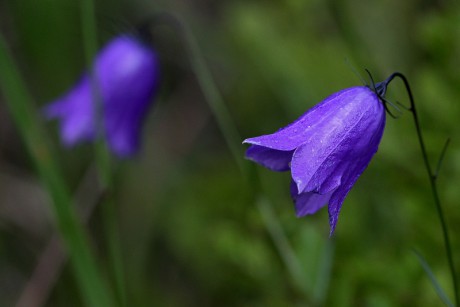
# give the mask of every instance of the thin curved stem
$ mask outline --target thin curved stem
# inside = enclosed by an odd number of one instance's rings
[[[197,79],[206,101],[212,112],[233,157],[241,172],[246,184],[250,184],[253,191],[257,206],[262,217],[267,231],[274,242],[278,252],[286,267],[296,287],[303,292],[306,297],[310,296],[305,289],[305,279],[300,273],[300,262],[287,237],[281,226],[279,219],[272,213],[273,209],[271,204],[266,198],[261,202],[258,194],[259,188],[251,176],[250,169],[245,165],[240,145],[242,139],[235,123],[214,80],[196,39],[188,24],[178,16],[167,12],[163,12],[154,15],[147,19],[141,31],[148,34],[151,23],[167,25],[175,29],[184,41],[187,54],[189,58],[191,66],[196,75]],[[253,174],[257,177],[257,173]]]
[[[57,226],[70,255],[70,261],[73,267],[78,285],[81,290],[83,301],[87,306],[113,306],[112,296],[99,269],[85,228],[77,216],[66,184],[62,176],[60,167],[56,163],[55,155],[48,141],[46,134],[34,108],[35,104],[20,75],[2,35],[0,35],[0,88],[3,92],[8,107],[37,171],[43,185],[48,192],[51,199],[51,207],[55,216]]]
[[[214,116],[223,136],[232,155],[241,172],[246,176],[247,172],[242,156],[242,152],[240,146],[242,138],[239,133],[235,123],[226,105],[202,53],[197,41],[188,24],[179,16],[169,12],[159,12],[148,17],[144,22],[140,28],[140,34],[150,36],[150,27],[153,25],[163,25],[168,26],[175,30],[182,40],[192,69],[196,75],[198,83],[203,93],[204,97]]]
[[[80,2],[81,8],[81,17],[85,55],[89,73],[93,102],[94,118],[95,122],[97,139],[94,149],[96,162],[98,169],[98,175],[101,185],[101,193],[105,196],[101,200],[100,206],[102,210],[102,217],[107,245],[108,264],[111,280],[112,280],[116,299],[119,306],[127,306],[126,290],[123,265],[123,258],[117,216],[113,194],[113,173],[111,159],[106,142],[104,124],[104,108],[102,98],[103,100],[95,66],[93,62],[97,52],[98,47],[95,11],[95,4],[93,0],[85,0]]]
[[[444,215],[437,189],[437,184],[436,180],[438,175],[439,165],[434,174],[430,165],[426,149],[421,130],[417,112],[414,100],[408,81],[404,75],[399,72],[394,72],[385,82],[387,86],[394,78],[399,78],[403,81],[410,100],[410,106],[409,111],[412,113],[418,138],[421,149],[424,162],[432,191],[435,204],[442,228],[444,242],[451,274],[456,306],[460,306],[460,301],[458,291],[458,286],[452,252],[447,225]],[[442,152],[440,160],[443,158],[447,145],[445,145]]]
[[[442,150],[434,173],[434,175],[436,180],[438,176],[442,165],[442,163],[444,159],[445,154],[450,143],[450,138],[448,138],[445,143]]]

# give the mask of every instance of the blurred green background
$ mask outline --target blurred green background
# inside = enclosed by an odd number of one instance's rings
[[[289,173],[274,173],[257,166],[264,197],[256,203],[250,186],[244,181],[202,93],[179,36],[166,26],[154,29],[157,50],[163,60],[163,85],[143,130],[144,149],[134,160],[119,162],[116,180],[116,203],[119,220],[129,306],[437,306],[442,304],[413,252],[413,247],[424,255],[445,291],[452,297],[452,288],[439,224],[410,114],[406,113],[398,120],[388,119],[380,150],[345,201],[334,237],[330,239],[326,210],[301,219],[296,218],[289,194]],[[237,1],[183,0],[146,1],[99,0],[95,2],[100,46],[119,33],[130,31],[150,14],[161,11],[175,12],[190,24],[232,116],[243,138],[270,133],[287,124],[331,93],[362,83],[352,67],[365,77],[364,68],[368,68],[379,82],[396,70],[408,76],[417,103],[433,167],[447,136],[452,138],[439,179],[439,189],[450,231],[456,266],[460,268],[460,146],[458,121],[460,117],[460,6],[458,1],[340,0]],[[0,306],[15,306],[54,230],[48,200],[3,100],[0,106]],[[50,0],[0,0],[0,25],[38,107],[50,102],[69,89],[85,69],[78,1]],[[46,129],[59,154],[59,162],[80,206],[92,206],[98,197],[92,145],[81,145],[72,149],[60,148],[56,123],[46,123]],[[46,306],[79,306],[83,305],[69,266],[65,266],[50,290]],[[303,282],[293,279],[259,208],[272,208],[298,260],[293,266]],[[102,269],[106,254],[100,223],[101,212],[96,205],[88,224]],[[389,100],[408,102],[401,84],[394,82],[390,87]]]

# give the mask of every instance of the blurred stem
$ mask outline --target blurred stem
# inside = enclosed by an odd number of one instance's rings
[[[57,282],[64,266],[68,261],[68,253],[64,248],[58,232],[56,232],[50,239],[38,258],[38,260],[33,272],[26,284],[16,304],[16,307],[38,307],[45,306],[53,289]],[[93,167],[90,166],[81,181],[74,195],[76,206],[76,210],[83,224],[86,224],[93,213],[94,209],[100,201],[101,195],[92,194],[88,199],[88,185],[94,185],[93,180],[94,176]]]
[[[321,259],[318,265],[318,272],[312,295],[314,302],[319,306],[323,306],[326,299],[328,287],[330,283],[331,274],[334,255],[335,244],[333,240],[329,240],[325,242],[326,246],[324,247]]]
[[[102,187],[102,191],[105,196],[102,202],[102,217],[105,230],[105,236],[107,240],[108,255],[111,274],[114,282],[118,302],[120,306],[126,306],[126,296],[120,238],[116,211],[114,207],[115,203],[113,199],[113,176],[111,166],[111,159],[106,142],[104,124],[104,107],[97,77],[97,71],[93,64],[93,60],[95,57],[98,49],[95,10],[93,0],[81,0],[81,18],[84,41],[85,56],[88,68],[90,72],[93,100],[93,104],[96,132],[95,154],[99,177]]]
[[[417,250],[413,249],[413,251],[419,261],[421,265],[431,282],[434,287],[436,292],[446,306],[451,307],[453,307],[453,305],[446,294],[445,293],[440,285],[437,280],[429,265],[422,255]]]
[[[37,112],[34,108],[34,104],[18,71],[7,48],[2,35],[0,35],[0,85],[4,93],[6,102],[33,161],[38,171],[40,177],[52,200],[53,210],[60,233],[68,249],[79,287],[81,289],[84,301],[88,306],[113,306],[109,291],[99,271],[90,247],[90,243],[85,233],[84,228],[78,219],[73,207],[67,188],[56,164],[42,126],[37,116]]]
[[[433,172],[428,159],[428,156],[423,138],[416,108],[412,93],[407,78],[401,73],[395,71],[385,82],[387,86],[394,78],[400,78],[404,84],[410,100],[410,106],[409,110],[412,113],[421,150],[424,162],[432,191],[435,204],[442,229],[444,241],[449,267],[451,273],[452,283],[455,298],[456,306],[460,307],[460,303],[458,291],[458,287],[455,268],[453,259],[452,250],[450,242],[448,230],[437,188],[437,177],[448,143],[444,146],[435,172]]]
[[[81,17],[84,45],[84,52],[91,82],[91,86],[93,99],[93,109],[94,113],[97,138],[96,146],[95,147],[97,163],[99,170],[99,175],[104,189],[109,188],[111,184],[111,177],[110,156],[108,152],[105,140],[104,121],[103,113],[104,113],[101,93],[97,78],[97,72],[93,64],[93,60],[96,56],[98,48],[96,26],[94,4],[92,0],[81,0]]]
[[[197,77],[197,79],[205,97],[213,113],[222,132],[235,161],[244,175],[246,175],[246,169],[245,169],[240,148],[242,139],[220,93],[209,69],[207,66],[201,51],[195,38],[190,28],[185,22],[178,19],[183,33],[192,67]]]
[[[221,95],[209,69],[195,37],[189,25],[177,15],[167,12],[161,12],[153,15],[146,19],[139,29],[141,34],[149,34],[151,25],[167,25],[174,29],[181,37],[184,43],[189,60],[205,99],[213,114],[235,161],[243,174],[246,178],[248,176],[242,156],[240,146],[242,139],[226,105]]]
[[[260,197],[256,202],[268,231],[273,239],[275,245],[293,280],[295,287],[303,293],[307,293],[305,289],[312,287],[308,284],[308,280],[302,275],[302,267],[295,253],[292,249],[285,235],[281,225],[274,212],[272,207],[266,198]]]
[[[102,214],[106,237],[108,241],[107,243],[109,259],[109,264],[111,269],[117,292],[117,298],[120,306],[127,306],[126,288],[124,282],[123,260],[121,250],[119,227],[117,220],[117,212],[115,209],[115,203],[113,197],[113,191],[107,191],[106,198],[102,203]]]
[[[242,173],[245,183],[249,185],[260,213],[264,220],[264,224],[274,243],[296,287],[299,288],[304,279],[301,275],[300,263],[285,234],[277,217],[274,213],[270,202],[266,201],[260,202],[257,199],[260,189],[258,185],[259,179],[256,172],[251,172],[244,162],[241,147],[242,139],[226,105],[221,95],[203,56],[196,39],[191,30],[190,26],[178,16],[164,12],[155,15],[148,19],[140,29],[147,32],[151,24],[165,24],[172,27],[181,35],[185,43],[192,68],[196,75],[198,82],[208,104],[213,114],[236,163]],[[302,290],[304,294],[307,291]],[[254,179],[252,175],[256,176]]]
[[[259,192],[257,185],[258,179],[250,178],[250,173],[245,166],[243,158],[243,154],[240,150],[242,139],[226,105],[220,93],[194,36],[189,26],[183,21],[172,15],[168,15],[169,21],[173,21],[173,25],[178,26],[184,36],[193,70],[196,74],[199,84],[210,107],[218,123],[235,161],[239,167],[244,177],[247,184],[251,185],[251,189],[256,197]],[[305,293],[305,279],[303,278],[300,263],[286,236],[278,219],[274,213],[270,201],[256,199],[257,206],[264,220],[264,224],[274,243],[294,283],[295,287]]]

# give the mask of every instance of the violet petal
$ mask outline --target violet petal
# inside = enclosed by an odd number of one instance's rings
[[[293,151],[283,151],[275,150],[268,148],[256,145],[252,145],[247,149],[246,154],[246,158],[260,164],[269,169],[275,171],[286,171],[290,169],[290,164],[292,157]]]

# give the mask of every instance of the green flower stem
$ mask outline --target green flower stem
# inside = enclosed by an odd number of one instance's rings
[[[239,133],[227,107],[226,106],[209,69],[206,64],[201,51],[195,38],[189,27],[184,22],[180,22],[186,44],[188,48],[189,56],[193,70],[196,73],[197,79],[205,97],[217,121],[235,161],[243,174],[246,174],[240,146],[242,139]]]
[[[437,177],[448,143],[447,141],[443,148],[440,159],[438,162],[435,172],[433,172],[428,159],[428,155],[426,149],[423,138],[416,108],[412,93],[408,81],[404,75],[398,72],[394,72],[385,82],[388,84],[396,77],[400,78],[403,82],[408,93],[410,104],[409,110],[412,114],[424,162],[431,188],[436,208],[442,229],[443,236],[447,257],[449,267],[451,275],[453,290],[455,298],[456,306],[460,307],[459,290],[453,258],[452,250],[450,242],[448,230],[437,188]]]
[[[253,175],[245,165],[243,159],[243,154],[240,149],[242,139],[218,89],[207,66],[196,40],[188,25],[181,21],[177,17],[173,17],[180,26],[187,46],[192,67],[196,74],[198,81],[208,103],[218,123],[235,161],[238,165],[247,183],[253,186],[254,196],[258,195],[260,189],[257,185],[258,179],[252,180],[251,175]],[[260,200],[255,199],[258,208],[268,232],[273,240],[278,251],[294,283],[295,287],[308,296],[305,285],[305,278],[303,278],[299,259],[289,242],[276,215],[273,212],[272,204],[266,199]]]
[[[98,48],[94,4],[92,0],[81,0],[81,17],[85,58],[91,81],[91,87],[93,99],[93,108],[95,116],[95,123],[98,142],[96,142],[95,150],[97,163],[102,186],[103,189],[109,188],[111,184],[111,163],[104,136],[104,123],[102,97],[100,91],[96,74],[93,65],[93,59],[95,58]]]
[[[95,144],[95,153],[99,176],[104,196],[101,204],[102,208],[102,216],[107,242],[109,265],[116,292],[118,304],[121,306],[126,306],[126,291],[120,237],[116,211],[114,207],[115,203],[113,199],[113,174],[111,164],[111,158],[106,144],[103,112],[104,114],[102,99],[95,70],[93,66],[93,60],[96,55],[98,47],[96,21],[94,4],[93,0],[81,0],[81,17],[84,40],[85,57],[90,74],[94,105],[93,106],[95,117],[97,138],[98,140]]]
[[[300,263],[285,234],[277,217],[273,212],[274,211],[270,202],[265,198],[262,203],[259,200],[260,190],[258,174],[244,162],[241,146],[242,139],[226,105],[221,95],[203,56],[196,39],[191,30],[190,26],[178,16],[165,12],[152,16],[144,25],[143,30],[148,30],[151,24],[171,26],[183,39],[192,68],[196,75],[199,85],[223,135],[232,155],[242,174],[246,184],[250,185],[254,202],[256,203],[267,231],[271,237],[279,254],[294,282],[295,287],[298,289],[300,284],[303,279],[300,275]],[[301,287],[301,291],[308,297],[309,297],[305,287]]]
[[[445,293],[443,289],[438,282],[435,276],[426,260],[424,258],[417,250],[413,249],[413,251],[415,255],[419,261],[421,265],[431,282],[436,292],[445,305],[449,307],[454,307],[454,306],[451,302],[448,297]]]
[[[17,307],[32,307],[45,306],[53,289],[58,281],[64,266],[68,261],[69,257],[67,250],[64,249],[59,233],[56,231],[48,242],[38,258],[37,262],[32,274],[26,284],[15,305]],[[76,205],[76,210],[82,223],[86,224],[93,213],[95,207],[100,201],[101,195],[95,194],[88,197],[86,189],[94,177],[93,170],[94,166],[89,166],[76,191],[74,197]],[[82,202],[78,201],[79,195],[85,192],[85,200]]]
[[[295,288],[302,292],[312,287],[302,273],[303,270],[300,261],[291,247],[285,235],[281,225],[269,201],[265,198],[261,197],[256,202],[264,221],[277,249],[291,276]]]
[[[109,191],[106,195],[107,199],[103,200],[102,205],[101,203],[102,209],[103,221],[105,230],[105,234],[108,240],[107,244],[109,259],[109,263],[112,273],[112,277],[114,281],[117,294],[117,300],[120,306],[127,306],[127,302],[123,261],[118,222],[117,221],[117,213],[114,200],[113,201],[112,191]]]
[[[9,109],[22,137],[26,147],[36,167],[43,184],[50,196],[53,210],[59,231],[65,243],[70,255],[70,260],[73,268],[86,305],[96,307],[103,306],[113,306],[111,297],[104,281],[99,272],[86,235],[84,228],[78,219],[67,188],[57,166],[43,129],[37,116],[37,112],[34,108],[34,103],[12,59],[2,35],[0,35],[0,84]]]

